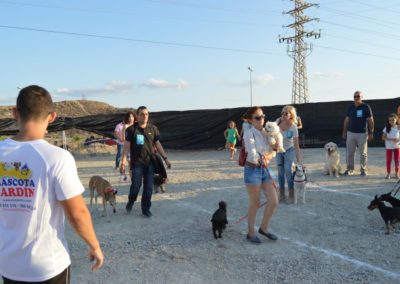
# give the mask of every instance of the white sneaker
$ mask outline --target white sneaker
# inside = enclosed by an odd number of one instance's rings
[[[391,179],[390,174],[387,174],[385,178],[386,179],[390,179],[390,177]]]

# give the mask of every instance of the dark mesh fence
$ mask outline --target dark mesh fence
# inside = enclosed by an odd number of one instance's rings
[[[231,109],[154,112],[150,114],[151,121],[159,128],[161,135],[161,142],[165,148],[174,149],[186,149],[219,148],[224,146],[225,142],[223,134],[229,120],[235,121],[240,131],[241,125],[241,116],[246,112],[247,108],[235,108]],[[300,142],[302,147],[320,147],[330,141],[340,144],[344,118],[348,107],[353,102],[348,101],[313,103],[295,105],[303,123],[303,128],[300,132]],[[49,132],[60,131],[74,128],[96,133],[108,137],[113,137],[114,126],[121,121],[125,113],[117,114],[97,115],[73,118],[59,118],[49,126]],[[388,114],[395,112],[396,108],[400,103],[400,98],[393,99],[373,100],[365,101],[371,106],[375,121],[374,141],[369,145],[374,146],[384,146],[381,140],[382,130],[385,125]],[[1,119],[0,124],[0,135],[13,135],[18,131],[14,119]],[[283,105],[263,107],[267,120],[274,120],[279,117]]]

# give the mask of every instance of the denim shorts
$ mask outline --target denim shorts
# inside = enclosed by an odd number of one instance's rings
[[[271,171],[269,169],[265,168],[255,168],[247,166],[245,166],[244,169],[244,183],[247,185],[260,185],[264,183],[268,183],[272,181],[273,175]],[[268,172],[269,170],[270,174]]]

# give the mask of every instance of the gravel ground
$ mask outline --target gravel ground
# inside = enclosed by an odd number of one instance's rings
[[[246,213],[248,204],[247,194],[243,182],[243,169],[229,159],[226,151],[170,151],[168,155],[173,167],[169,172],[169,182],[166,193],[153,195],[152,218],[141,217],[140,204],[135,204],[131,214],[126,214],[124,210],[130,185],[118,183],[118,173],[112,169],[114,156],[110,155],[88,156],[77,157],[78,172],[85,187],[92,175],[99,174],[108,179],[119,188],[117,212],[111,216],[111,224],[102,218],[100,211],[94,211],[92,215],[96,231],[106,257],[104,268],[92,274],[86,254],[86,245],[67,227],[66,233],[72,256],[72,283],[344,283],[400,283],[400,233],[385,235],[383,222],[378,210],[368,211],[367,207],[374,195],[389,192],[394,186],[396,180],[385,180],[384,148],[371,148],[369,152],[369,175],[364,178],[358,176],[334,178],[322,175],[324,154],[322,149],[302,149],[303,160],[308,170],[308,184],[306,196],[307,204],[291,205],[281,204],[272,219],[270,230],[278,235],[279,239],[276,243],[263,238],[260,245],[251,244],[245,240],[247,221],[234,222]],[[227,201],[229,224],[221,239],[215,240],[212,235],[210,219],[220,200]],[[258,211],[257,225],[261,222],[262,209]],[[345,149],[341,148],[343,165]]]

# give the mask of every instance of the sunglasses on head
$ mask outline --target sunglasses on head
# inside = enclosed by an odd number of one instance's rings
[[[265,115],[264,114],[259,116],[254,116],[253,119],[254,119],[258,121],[259,121],[265,118]]]

